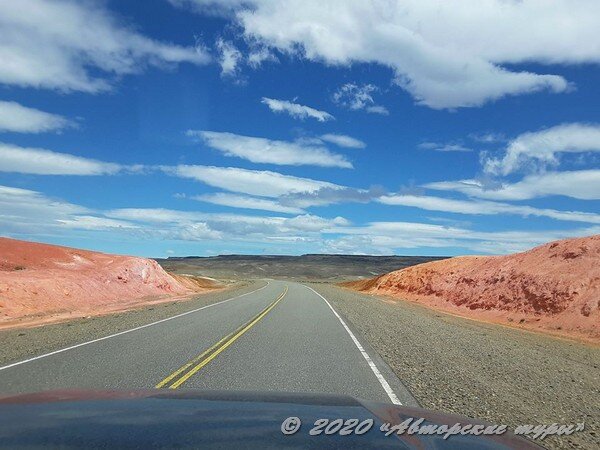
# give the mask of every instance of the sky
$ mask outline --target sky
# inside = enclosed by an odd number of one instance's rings
[[[435,0],[320,1],[316,0],[116,0],[110,1],[24,0],[0,3],[0,235],[101,251],[156,257],[229,254],[296,254],[317,253],[425,255],[507,254],[553,240],[600,233],[600,3],[596,0],[465,0],[458,3]]]

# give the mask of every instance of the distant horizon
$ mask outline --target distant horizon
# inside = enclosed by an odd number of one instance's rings
[[[340,253],[316,253],[294,254],[271,254],[241,253],[227,253],[211,255],[197,255],[189,254],[160,256],[144,255],[139,255],[98,250],[92,248],[76,247],[69,245],[56,244],[49,242],[32,239],[19,239],[8,236],[0,235],[0,238],[4,238],[26,242],[64,247],[79,250],[119,255],[145,258],[157,260],[166,260],[172,258],[177,258],[181,259],[188,258],[198,258],[239,257],[285,257],[296,258],[310,256],[349,257],[396,258],[424,257],[429,258],[450,258],[458,256],[499,256],[508,255],[520,252],[507,253],[499,255],[471,254],[458,255],[426,254],[391,254],[387,255],[377,254],[376,255],[370,254],[348,253],[344,254]],[[551,240],[523,250],[527,251],[540,246],[546,245],[553,242],[581,238],[592,237],[598,235],[591,235],[557,240]]]
[[[149,255],[139,255],[123,253],[118,253],[99,250],[83,247],[76,247],[69,245],[60,244],[34,239],[25,239],[15,238],[10,236],[0,235],[0,238],[5,238],[24,242],[56,246],[86,251],[119,255],[124,256],[130,256],[154,259],[185,258],[212,258],[233,256],[262,257],[292,257],[315,256],[333,256],[354,257],[359,256],[383,258],[390,257],[431,257],[448,258],[451,256],[445,255],[403,255],[397,254],[383,255],[361,254],[346,254],[324,253],[287,254],[279,254],[227,253],[211,255],[169,255],[160,257]]]

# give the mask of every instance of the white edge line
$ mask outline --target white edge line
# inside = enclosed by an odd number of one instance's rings
[[[366,361],[393,404],[401,405],[402,404],[385,378],[381,373],[374,362],[344,321],[331,305],[328,300],[319,293],[309,286],[303,285],[322,298],[340,322],[353,341],[356,346]]]
[[[140,326],[113,334],[96,339],[88,341],[68,347],[44,354],[21,361],[0,367],[0,371],[3,370],[57,354],[80,347],[132,332],[177,318],[228,302],[235,299],[257,292],[267,287],[270,282],[268,281],[266,285],[258,289],[215,303],[211,304],[189,311],[173,316]]]

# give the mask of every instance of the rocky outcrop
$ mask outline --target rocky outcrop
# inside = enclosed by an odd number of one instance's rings
[[[478,319],[515,324],[525,327],[596,339],[600,339],[600,235],[552,242],[521,253],[502,256],[464,256],[418,265],[383,275],[373,279],[349,283],[346,285],[362,291],[415,301],[436,308]]]

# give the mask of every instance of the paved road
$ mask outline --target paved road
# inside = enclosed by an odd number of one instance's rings
[[[259,290],[140,328],[55,353],[0,368],[0,395],[54,389],[123,389],[159,387],[165,389],[182,388],[311,392],[345,394],[365,399],[416,406],[415,400],[385,364],[332,308],[325,298],[307,286],[295,282],[270,281]]]

